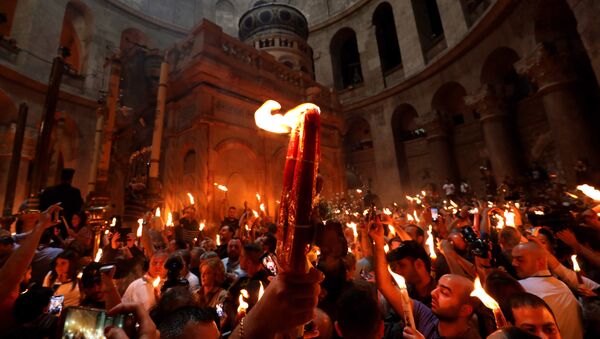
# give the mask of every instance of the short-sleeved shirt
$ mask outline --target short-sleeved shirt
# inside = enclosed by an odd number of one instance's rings
[[[413,315],[416,328],[425,338],[430,339],[482,339],[476,328],[470,327],[463,335],[456,337],[441,336],[438,331],[439,320],[433,313],[430,308],[429,308],[419,301],[413,300]]]
[[[138,279],[133,281],[127,288],[125,292],[122,297],[122,302],[137,303],[141,303],[146,311],[151,308],[156,304],[156,300],[152,283],[151,277],[145,275]]]

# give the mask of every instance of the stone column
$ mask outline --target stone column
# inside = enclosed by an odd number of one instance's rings
[[[538,88],[537,95],[541,95],[546,114],[566,177],[568,184],[575,184],[575,175],[574,166],[579,158],[587,159],[592,168],[600,168],[600,158],[595,138],[591,132],[589,122],[585,117],[586,111],[585,102],[578,90],[578,81],[576,73],[572,68],[567,53],[557,53],[550,49],[548,45],[539,44],[533,54],[515,64],[517,72],[528,77]]]
[[[441,118],[438,112],[434,111],[420,118],[421,125],[425,128],[427,135],[426,139],[428,145],[430,162],[434,171],[434,183],[441,187],[447,178],[456,185],[458,184],[458,172],[448,127],[446,123]]]
[[[495,177],[497,182],[502,182],[507,175],[515,179],[519,174],[519,169],[518,158],[515,152],[515,144],[508,125],[508,120],[506,103],[503,97],[496,92],[495,88],[487,83],[474,93],[464,98],[466,104],[481,114],[480,121]]]
[[[369,27],[359,27],[356,31],[357,45],[359,54],[363,79],[367,95],[372,95],[384,89],[384,82],[383,75],[381,71],[381,65],[375,32],[375,26],[369,22],[365,25]]]
[[[425,57],[421,45],[414,12],[413,10],[411,0],[393,2],[393,12],[396,24],[396,30],[398,37],[398,41],[402,57],[402,61],[404,72],[406,78],[422,70],[425,66]]]
[[[468,32],[468,27],[464,12],[462,8],[461,1],[451,0],[437,0],[438,8],[440,15],[447,45],[449,47],[456,45]]]

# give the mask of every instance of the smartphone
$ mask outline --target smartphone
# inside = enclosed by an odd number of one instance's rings
[[[60,314],[63,308],[64,300],[64,295],[59,295],[55,296],[52,296],[50,300],[49,309],[49,314],[56,315]]]
[[[278,275],[277,265],[275,261],[271,255],[267,254],[263,257],[262,262],[264,267],[274,276]]]
[[[59,338],[98,338],[103,337],[105,327],[110,326],[118,327],[124,329],[126,333],[130,336],[135,333],[135,321],[132,314],[126,315],[119,314],[114,317],[107,316],[106,311],[104,310],[75,306],[77,307],[66,307],[61,317],[59,328]]]
[[[220,303],[215,306],[217,314],[220,317],[218,318],[223,318],[225,316],[225,312],[223,308],[223,303]]]
[[[431,216],[433,221],[437,221],[439,216],[439,212],[438,208],[432,207],[431,209],[430,207]]]
[[[120,243],[126,244],[127,242],[128,237],[126,236],[130,233],[132,233],[132,228],[119,228],[118,231],[120,235],[119,240]]]
[[[373,274],[370,273],[364,269],[361,269],[360,274],[361,277],[366,281],[370,281],[374,278]]]

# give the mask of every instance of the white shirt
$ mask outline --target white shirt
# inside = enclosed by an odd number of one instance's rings
[[[55,296],[64,295],[63,307],[72,306],[79,306],[81,297],[77,282],[74,283],[71,281],[65,283],[61,283],[55,282],[54,284],[59,286],[53,294]],[[43,287],[54,288],[50,283],[50,276],[52,272],[50,270],[45,277],[43,283]]]
[[[199,279],[196,275],[191,272],[188,271],[188,273],[185,278],[188,282],[190,291],[195,291],[200,288],[200,284]]]
[[[518,281],[528,293],[531,293],[543,299],[548,305],[555,315],[562,338],[579,339],[583,338],[582,318],[581,309],[575,297],[568,287],[563,282],[552,276],[549,271],[540,271],[534,276],[524,279]]]
[[[138,279],[133,281],[127,288],[125,292],[122,297],[122,302],[134,303],[138,303],[142,304],[145,310],[149,310],[151,308],[156,304],[156,300],[154,290],[152,283],[153,281],[151,277],[146,274],[142,277]]]
[[[447,196],[449,195],[453,195],[455,192],[455,185],[452,183],[447,183],[443,185],[442,188]]]

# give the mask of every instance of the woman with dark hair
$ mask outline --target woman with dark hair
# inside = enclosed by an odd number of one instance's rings
[[[59,254],[54,260],[51,265],[51,269],[44,279],[42,286],[52,288],[54,296],[64,296],[63,306],[78,306],[80,303],[80,293],[78,285],[77,270],[77,266],[78,258],[74,252],[68,250]]]

